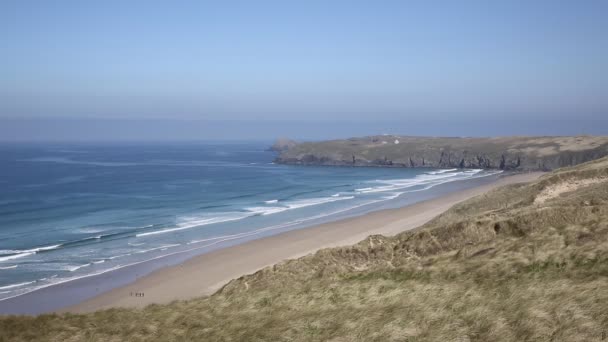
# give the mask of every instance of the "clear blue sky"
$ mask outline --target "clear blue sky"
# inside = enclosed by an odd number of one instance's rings
[[[4,1],[0,2],[0,116],[6,127],[36,125],[55,120],[72,120],[76,131],[80,122],[105,120],[155,123],[170,120],[272,122],[309,122],[342,125],[382,122],[434,126],[449,135],[481,135],[496,129],[462,130],[454,128],[454,122],[499,124],[507,118],[516,123],[495,134],[552,134],[605,133],[608,113],[608,1],[179,1]],[[522,130],[521,126],[553,119],[554,130]],[[179,138],[179,128],[166,134]],[[280,128],[299,135],[295,125],[291,128]],[[397,133],[412,134],[405,125]],[[33,131],[24,129],[25,138]]]

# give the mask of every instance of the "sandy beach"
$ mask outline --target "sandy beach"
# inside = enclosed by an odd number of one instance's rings
[[[319,249],[353,244],[373,234],[392,235],[418,227],[457,203],[503,185],[534,180],[544,173],[538,172],[505,176],[490,184],[479,186],[401,208],[378,211],[361,216],[323,224],[308,228],[291,231],[204,254],[188,260],[178,265],[163,268],[143,277],[128,285],[111,290],[78,304],[59,310],[59,312],[81,313],[116,307],[143,307],[150,304],[160,304],[212,294],[231,280],[285,260],[299,257],[315,252]]]

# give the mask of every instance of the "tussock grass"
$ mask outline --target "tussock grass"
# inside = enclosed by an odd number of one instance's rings
[[[608,158],[575,167],[557,170],[532,183],[506,186],[457,205],[419,229],[392,237],[372,236],[351,247],[325,249],[300,259],[287,261],[233,281],[213,296],[163,305],[153,305],[141,310],[113,309],[82,315],[41,315],[37,317],[0,317],[0,341],[161,341],[190,340],[213,341],[600,341],[608,335],[608,181],[584,186],[535,204],[535,198],[547,187],[574,179],[605,177],[608,173]]]

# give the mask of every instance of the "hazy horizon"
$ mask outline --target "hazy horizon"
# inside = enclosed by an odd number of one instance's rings
[[[608,1],[550,1],[489,3],[485,1],[446,2],[390,1],[311,1],[303,3],[275,1],[245,2],[211,2],[183,1],[167,3],[142,1],[93,3],[76,1],[42,2],[3,1],[0,5],[0,56],[0,141],[61,140],[156,140],[261,139],[287,136],[299,139],[322,139],[388,133],[411,135],[444,135],[455,136],[608,134],[608,42],[605,37],[608,30]]]
[[[422,120],[414,122],[388,122],[268,121],[208,121],[204,120],[136,119],[47,119],[0,119],[0,142],[54,141],[59,142],[100,142],[123,141],[127,142],[150,141],[271,141],[280,137],[285,137],[303,141],[311,140],[337,139],[361,136],[388,134],[418,136],[488,137],[493,136],[556,136],[579,135],[608,135],[608,118],[601,118],[583,123],[576,120],[536,120],[518,121],[496,118],[471,122],[445,121],[441,124],[430,124]]]

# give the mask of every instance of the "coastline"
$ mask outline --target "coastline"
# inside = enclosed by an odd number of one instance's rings
[[[349,245],[356,243],[373,234],[392,235],[419,227],[457,203],[503,185],[534,180],[544,173],[540,172],[506,175],[491,183],[443,195],[439,197],[399,208],[376,211],[359,216],[321,224],[303,229],[294,230],[228,247],[193,257],[179,264],[158,269],[126,285],[117,287],[74,305],[70,305],[55,312],[81,313],[117,307],[140,308],[150,304],[165,304],[175,300],[184,300],[212,294],[231,280],[286,260],[300,257],[324,248]],[[134,296],[137,292],[144,296]]]

